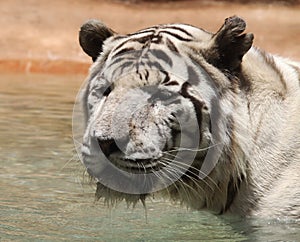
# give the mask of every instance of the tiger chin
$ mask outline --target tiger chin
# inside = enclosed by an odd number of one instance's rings
[[[245,21],[237,16],[228,17],[216,33],[211,33],[199,28],[184,24],[167,24],[154,26],[126,35],[118,34],[99,21],[90,20],[83,24],[79,33],[79,41],[82,48],[94,61],[81,96],[85,126],[80,155],[88,173],[97,180],[96,198],[103,198],[110,204],[123,200],[132,203],[143,201],[149,196],[164,196],[197,210],[209,210],[218,214],[255,215],[296,218],[300,218],[300,67],[299,63],[269,54],[253,46],[253,34],[244,32],[246,25]]]

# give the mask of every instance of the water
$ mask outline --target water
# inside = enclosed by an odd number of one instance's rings
[[[0,241],[161,241],[300,241],[300,224],[296,221],[283,221],[263,219],[247,219],[219,217],[206,212],[190,211],[178,205],[173,205],[166,201],[147,201],[148,220],[146,221],[145,212],[141,204],[137,205],[135,209],[127,208],[126,204],[121,203],[117,208],[109,209],[101,201],[94,204],[94,192],[95,188],[83,174],[84,170],[75,155],[71,131],[71,119],[73,104],[77,92],[84,78],[83,76],[66,76],[34,75],[0,75],[0,160],[1,164],[0,183]]]

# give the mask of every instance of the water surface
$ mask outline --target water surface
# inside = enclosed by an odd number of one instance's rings
[[[190,211],[178,205],[172,204],[166,201],[158,201],[148,200],[147,205],[148,221],[141,203],[137,205],[135,209],[129,208],[123,202],[116,208],[110,209],[101,202],[94,203],[94,187],[83,174],[84,170],[76,157],[74,150],[71,129],[71,120],[73,104],[77,92],[84,79],[83,76],[32,75],[0,75],[0,160],[1,164],[0,181],[0,241],[59,241],[63,240],[72,241],[213,241],[299,241],[300,237],[299,225],[298,221],[259,219],[225,218],[205,212]]]

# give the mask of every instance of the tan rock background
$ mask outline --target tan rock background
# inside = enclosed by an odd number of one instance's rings
[[[78,31],[82,23],[88,19],[93,18],[100,19],[116,31],[122,33],[128,33],[155,24],[173,22],[185,22],[215,32],[223,22],[226,17],[233,15],[239,15],[247,21],[247,31],[255,33],[255,45],[259,46],[267,51],[295,59],[300,61],[300,6],[298,0],[280,1],[238,1],[149,1],[131,0],[127,1],[81,0],[11,0],[9,1],[0,1],[0,23],[1,27],[0,50],[0,72],[42,72],[65,73],[85,73],[91,61],[81,50],[78,43]]]

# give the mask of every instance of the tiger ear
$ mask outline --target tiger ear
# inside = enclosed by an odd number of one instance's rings
[[[88,54],[92,58],[94,62],[97,58],[102,51],[103,42],[108,38],[113,35],[114,35],[114,31],[113,31],[101,22],[97,20],[89,20],[83,24],[79,32],[79,41],[80,45],[86,54]]]
[[[227,18],[221,28],[212,36],[211,43],[209,46],[208,55],[206,55],[210,57],[207,58],[210,63],[221,69],[224,69],[232,71],[236,70],[240,66],[243,57],[246,52],[251,48],[253,41],[254,37],[252,33],[243,34],[246,27],[246,24],[244,20],[236,16],[231,17]]]

